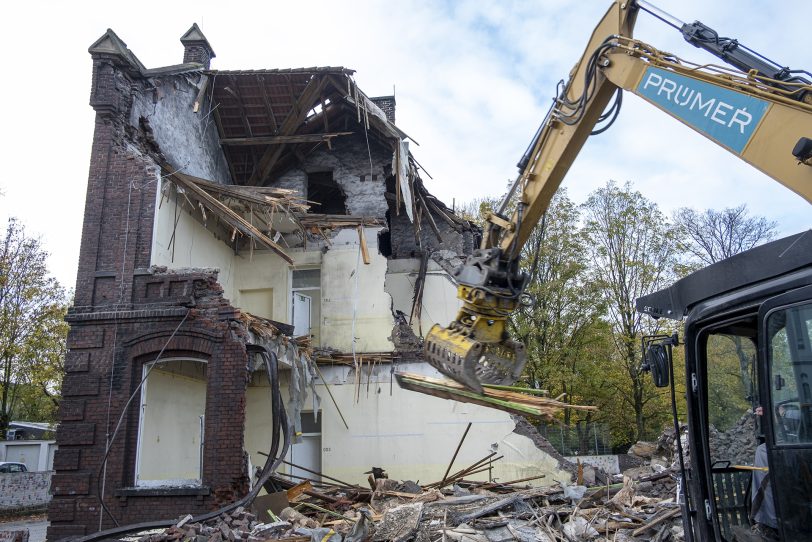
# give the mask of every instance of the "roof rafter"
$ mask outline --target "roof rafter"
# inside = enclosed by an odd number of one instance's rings
[[[326,78],[314,74],[308,82],[298,99],[294,99],[291,110],[280,126],[279,135],[284,136],[292,136],[299,126],[305,119],[307,113],[312,107],[326,84]],[[279,159],[286,146],[285,142],[266,150],[259,162],[258,167],[252,175],[249,184],[259,184],[267,178]]]

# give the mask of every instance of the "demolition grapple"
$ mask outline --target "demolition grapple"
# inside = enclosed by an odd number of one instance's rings
[[[436,324],[431,328],[424,342],[424,353],[427,359],[437,370],[478,393],[482,393],[482,384],[512,385],[520,376],[526,361],[524,345],[509,338],[506,328],[507,318],[517,307],[527,279],[526,275],[517,272],[515,263],[507,262],[501,258],[502,251],[497,248],[476,250],[454,274],[458,283],[458,298],[464,302],[455,320],[446,328]]]

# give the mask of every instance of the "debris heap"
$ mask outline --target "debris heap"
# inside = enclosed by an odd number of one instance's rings
[[[676,484],[674,471],[657,471],[647,466],[631,469],[622,476],[622,481],[589,487],[575,484],[532,488],[525,481],[489,482],[465,480],[471,473],[499,458],[489,457],[439,481],[421,486],[413,482],[388,479],[382,468],[372,468],[369,488],[344,483],[309,480],[296,484],[276,474],[268,488],[274,493],[257,498],[251,511],[242,507],[204,523],[192,523],[189,515],[168,529],[141,533],[126,540],[133,542],[224,542],[280,540],[290,542],[363,542],[405,541],[430,542],[444,541],[488,542],[556,542],[646,540],[679,541],[684,539],[678,507],[674,500]],[[281,492],[272,490],[287,486]]]

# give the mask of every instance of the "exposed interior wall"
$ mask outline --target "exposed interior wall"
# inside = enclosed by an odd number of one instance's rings
[[[249,303],[271,305],[273,314],[257,314],[284,323],[290,323],[290,310],[291,296],[290,269],[320,267],[323,254],[317,250],[306,251],[299,249],[290,249],[286,251],[295,261],[291,267],[277,255],[268,251],[255,251],[253,255],[243,254],[234,258],[236,268],[234,290],[235,288],[234,301],[235,305],[251,312],[251,307],[245,303],[247,298],[251,298]]]
[[[412,322],[412,328],[416,335],[424,337],[435,323],[445,326],[455,318],[462,301],[456,298],[457,287],[449,275],[434,260],[429,260],[425,280],[420,319],[414,318]],[[385,291],[391,296],[394,309],[403,312],[408,320],[412,307],[415,285],[420,267],[420,259],[397,259],[389,260],[385,287]]]
[[[133,94],[133,103],[129,121],[132,126],[149,131],[148,136],[158,147],[173,167],[180,168],[185,173],[219,183],[230,183],[230,175],[225,157],[220,146],[216,126],[209,112],[210,102],[206,100],[197,114],[192,109],[203,79],[203,73],[158,76],[149,80],[149,86]],[[144,127],[141,119],[148,121],[148,126]]]
[[[237,259],[232,249],[209,230],[195,218],[187,202],[185,210],[175,199],[173,195],[162,199],[157,207],[151,255],[151,266],[165,266],[170,269],[187,268],[219,268],[218,281],[223,288],[225,298],[236,302],[237,292],[235,288]],[[168,194],[175,193],[170,187]]]
[[[371,264],[364,264],[361,257],[358,233],[353,229],[342,230],[332,241],[332,247],[323,255],[322,272],[321,343],[343,352],[353,352],[353,333],[356,338],[354,350],[358,352],[379,352],[390,351],[394,348],[388,338],[394,325],[394,320],[391,310],[391,298],[384,290],[387,267],[387,259],[378,252],[377,241],[380,228],[364,228]]]
[[[496,451],[505,457],[493,465],[493,477],[507,481],[545,474],[545,478],[531,483],[538,485],[549,485],[570,480],[570,473],[560,469],[556,460],[535,446],[529,438],[514,433],[515,423],[507,413],[479,406],[440,399],[400,389],[396,382],[392,383],[390,397],[390,366],[378,366],[372,374],[367,392],[367,368],[361,376],[360,402],[354,403],[355,389],[353,368],[334,366],[321,369],[349,426],[349,431],[345,428],[334,405],[326,399],[323,404],[323,472],[349,482],[365,483],[367,471],[373,466],[384,467],[392,478],[431,482],[441,479],[468,422],[473,424],[455,462],[456,467],[463,468]],[[432,368],[424,363],[398,365],[398,370],[439,376]],[[488,472],[470,476],[475,480],[488,480]],[[318,386],[319,394],[328,397],[324,386]]]
[[[157,212],[156,233],[153,238],[152,264],[176,268],[216,268],[220,270],[218,279],[224,290],[224,295],[234,305],[252,313],[286,323],[291,323],[291,269],[321,268],[321,293],[314,300],[312,324],[319,343],[346,352],[352,351],[353,307],[355,311],[356,352],[392,351],[392,344],[388,339],[394,324],[391,309],[392,299],[384,290],[389,262],[377,250],[379,228],[365,228],[365,235],[371,260],[368,266],[359,257],[358,231],[352,228],[339,231],[326,252],[319,250],[287,249],[294,262],[291,267],[276,254],[266,251],[236,254],[212,232],[204,227],[191,213],[180,208],[176,212],[174,198],[165,199]],[[429,308],[423,318],[433,318],[433,314],[440,312],[443,296],[435,296],[436,286],[446,280],[432,274],[427,281],[426,304]],[[414,262],[396,268],[402,279],[396,289],[403,300],[400,304],[406,313],[410,310],[408,278],[404,269],[414,268]],[[174,231],[174,253],[170,243]],[[439,269],[432,261],[434,274]],[[356,291],[356,267],[358,275],[358,286]]]
[[[337,137],[332,143],[332,150],[322,147],[308,155],[303,166],[290,169],[271,185],[297,190],[307,197],[307,173],[315,171],[332,171],[334,179],[346,197],[348,214],[383,218],[388,208],[387,202],[384,196],[385,188],[385,177],[391,165],[392,151],[384,148],[372,140],[368,149],[363,133],[354,135]],[[310,212],[321,213],[320,209],[313,207]],[[370,154],[372,163],[370,170]]]
[[[266,458],[260,452],[267,453],[271,446],[272,434],[272,413],[270,388],[264,371],[253,372],[246,394],[245,441],[245,450],[249,454],[252,465],[257,466],[264,465]],[[282,400],[287,412],[291,413],[289,388],[290,384],[290,370],[279,371],[280,388],[282,392]],[[290,468],[285,465],[281,465],[277,472],[290,472]],[[307,406],[313,405],[311,396]]]
[[[189,360],[173,360],[151,371],[143,389],[142,395],[136,485],[153,485],[170,481],[195,481],[201,478],[201,417],[205,415],[206,399],[206,388],[205,363]]]

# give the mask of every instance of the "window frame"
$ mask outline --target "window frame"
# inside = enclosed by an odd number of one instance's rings
[[[205,426],[206,410],[208,406],[208,361],[200,358],[177,356],[143,363],[141,372],[143,381],[141,389],[139,404],[134,475],[134,486],[138,488],[183,487],[202,487],[205,445]],[[198,469],[198,478],[190,479],[140,480],[144,423],[144,417],[149,380],[148,371],[157,364],[163,365],[175,361],[188,361],[202,363],[206,368],[206,391],[204,409],[204,413],[201,417],[200,424],[199,464]]]

